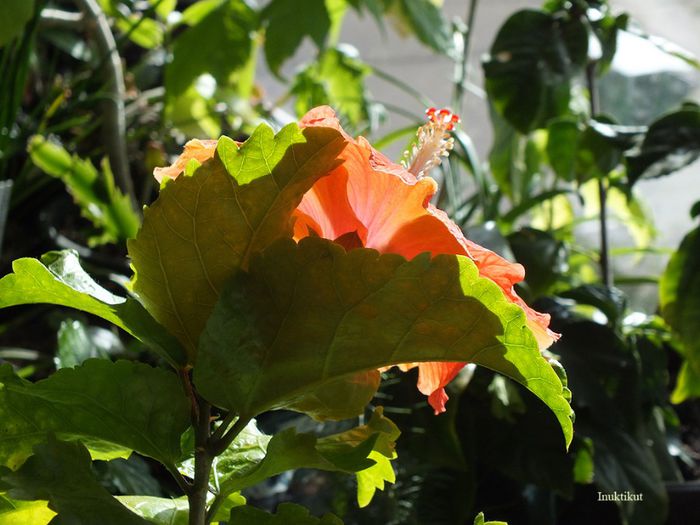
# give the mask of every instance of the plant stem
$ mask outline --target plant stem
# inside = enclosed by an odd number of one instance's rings
[[[470,46],[472,37],[478,0],[470,0],[467,12],[466,25],[462,33],[462,46],[461,61],[456,63],[455,88],[453,99],[453,107],[454,111],[461,115],[463,108],[463,101],[466,84],[468,80]]]
[[[187,495],[189,504],[189,525],[206,525],[207,505],[207,499],[210,473],[214,456],[209,451],[209,441],[211,405],[200,398],[198,405],[197,417],[194,425],[195,435],[195,473],[193,483]]]
[[[610,264],[607,219],[607,173],[598,177],[598,187],[600,211],[599,215],[600,229],[600,252],[599,261],[603,285],[607,288],[613,287],[613,279],[612,268]],[[586,69],[586,78],[589,95],[591,118],[594,118],[598,110],[598,96],[596,84],[596,62],[590,62]]]

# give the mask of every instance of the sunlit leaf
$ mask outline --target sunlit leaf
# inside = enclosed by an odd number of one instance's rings
[[[249,423],[224,453],[216,459],[210,482],[224,494],[232,493],[257,484],[271,477],[289,470],[311,468],[328,471],[336,471],[356,474],[358,481],[358,501],[362,507],[368,504],[377,488],[383,489],[385,481],[394,482],[394,473],[390,461],[396,457],[395,442],[401,432],[388,418],[384,417],[381,407],[376,409],[368,423],[344,432],[320,438],[310,433],[298,433],[293,429],[288,429],[271,436],[261,433],[254,422]],[[191,477],[194,473],[194,461],[190,459],[179,466],[182,473]]]
[[[75,155],[71,156],[66,150],[40,136],[35,136],[30,139],[28,150],[33,163],[50,176],[61,179],[81,209],[82,214],[92,222],[102,232],[89,240],[91,244],[122,241],[135,236],[140,220],[132,207],[128,197],[121,193],[115,186],[113,175],[106,161],[102,164],[102,173],[98,172],[90,161],[81,159]]]
[[[330,104],[353,126],[369,120],[369,102],[364,82],[365,78],[371,70],[366,64],[342,49],[329,49],[323,53],[319,60],[298,73],[294,80],[291,92],[296,96],[295,109],[298,115],[303,115],[314,107],[325,104]]]
[[[32,446],[45,440],[48,433],[53,433],[65,439],[80,440],[86,444],[96,458],[107,459],[128,455],[131,449],[172,465],[180,456],[180,436],[189,425],[189,405],[177,376],[171,372],[143,364],[125,361],[112,362],[95,358],[73,369],[62,369],[46,379],[33,383],[18,378],[8,364],[0,367],[0,408],[2,425],[0,429],[0,463],[15,468],[31,454]]]
[[[678,403],[690,397],[700,396],[700,324],[698,320],[700,316],[700,228],[696,228],[685,236],[678,249],[671,258],[665,271],[662,276],[659,287],[661,313],[666,321],[679,335],[684,345],[685,361],[681,370],[676,387],[672,397],[673,402]]]
[[[246,266],[249,256],[278,238],[291,235],[291,216],[304,194],[318,178],[326,174],[338,163],[336,158],[345,141],[337,131],[327,128],[309,128],[301,132],[294,123],[274,135],[269,126],[261,125],[241,147],[226,137],[219,140],[216,156],[190,174],[184,174],[161,189],[160,196],[144,213],[144,221],[136,239],[127,243],[135,272],[133,288],[156,319],[169,329],[185,345],[190,362],[194,361],[197,341],[224,284],[241,266]]]
[[[17,472],[13,472],[6,468],[0,471],[0,487],[7,491],[9,496],[15,499],[48,501],[50,508],[59,514],[52,523],[68,524],[93,523],[98,515],[100,525],[149,525],[149,522],[139,517],[122,505],[99,484],[92,473],[90,455],[82,444],[62,442],[49,435],[48,442],[34,446],[34,453]]]
[[[98,316],[110,322],[136,337],[174,365],[185,361],[184,351],[177,341],[157,323],[138,301],[114,295],[95,282],[80,266],[76,252],[71,251],[49,252],[42,257],[42,261],[30,258],[15,259],[12,266],[14,272],[0,279],[0,308],[18,305],[45,303],[69,307]]]
[[[0,495],[0,522],[4,525],[48,525],[56,514],[55,512],[48,508],[48,501],[25,501],[13,500],[1,494]]]
[[[231,74],[248,62],[252,47],[251,33],[258,27],[257,14],[246,2],[227,0],[216,0],[212,2],[200,2],[189,9],[202,7],[194,14],[188,9],[185,14],[189,16],[185,19],[193,25],[176,38],[173,47],[173,60],[165,68],[165,84],[167,101],[169,105],[191,87],[199,76],[206,73],[212,76],[220,85],[228,85]]]
[[[300,394],[341,377],[394,364],[428,361],[473,362],[500,372],[525,385],[551,408],[561,425],[567,445],[571,438],[571,412],[560,380],[539,351],[522,309],[509,302],[495,283],[479,276],[474,262],[462,256],[421,254],[409,262],[397,255],[381,255],[370,249],[356,249],[346,253],[340,246],[323,239],[309,237],[297,245],[291,241],[279,241],[250,263],[250,274],[239,274],[223,293],[201,339],[194,379],[201,394],[213,403],[249,417],[274,407],[286,407]]]

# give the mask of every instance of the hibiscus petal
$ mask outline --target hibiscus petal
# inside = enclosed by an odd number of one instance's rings
[[[183,152],[170,167],[158,167],[154,169],[154,176],[160,184],[165,178],[176,179],[185,169],[189,160],[194,159],[202,163],[214,156],[216,150],[217,140],[204,140],[194,139],[189,141],[185,144]]]
[[[382,253],[395,253],[410,259],[421,253],[466,255],[471,258],[478,267],[480,275],[490,279],[500,287],[507,298],[524,309],[528,320],[528,325],[542,350],[548,347],[560,336],[549,330],[549,316],[529,308],[515,291],[514,285],[524,279],[524,268],[519,264],[509,262],[498,255],[466,239],[461,230],[446,214],[429,203],[437,189],[437,183],[429,177],[418,178],[374,149],[364,138],[352,139],[345,133],[331,108],[324,106],[310,111],[300,122],[301,126],[327,126],[341,131],[349,141],[341,156],[343,164],[327,176],[319,180],[305,196],[297,211],[297,224],[294,235],[297,239],[315,233],[329,239],[335,239],[354,231],[366,247],[373,248]],[[398,366],[403,370],[419,367],[418,389],[429,397],[429,402],[437,413],[444,411],[447,398],[444,388],[464,368],[465,363],[411,363]]]

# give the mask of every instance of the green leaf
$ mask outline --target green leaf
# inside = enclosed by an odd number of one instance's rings
[[[189,521],[189,505],[186,497],[174,499],[170,499],[146,496],[118,496],[116,499],[123,505],[135,514],[144,518],[150,523],[154,523],[158,525],[188,525]]]
[[[332,106],[352,125],[356,126],[369,120],[370,116],[370,105],[364,83],[364,79],[370,73],[371,68],[360,60],[346,49],[338,48],[326,50],[320,59],[298,73],[295,78],[291,91],[296,96],[295,109],[299,116],[303,115],[312,108],[321,105],[328,104]]]
[[[616,137],[610,131],[607,125],[611,123],[609,119],[599,116],[597,121],[592,121],[582,132],[576,145],[576,153],[575,172],[579,183],[583,183],[592,178],[604,178],[619,164],[623,154],[616,142]]]
[[[550,122],[547,129],[548,133],[548,137],[546,149],[549,162],[557,177],[566,181],[571,181],[575,180],[575,165],[578,143],[581,133],[577,122],[573,119],[562,118]]]
[[[627,170],[630,186],[641,179],[654,178],[670,174],[695,161],[700,155],[700,106],[688,104],[680,110],[662,117],[651,124],[638,151],[630,152],[627,156]]]
[[[547,294],[551,289],[564,275],[568,269],[568,249],[564,242],[555,238],[552,234],[531,228],[523,228],[512,233],[508,237],[508,242],[517,262],[523,265],[526,270],[526,283],[534,298]]]
[[[341,433],[320,438],[310,433],[298,433],[291,428],[270,436],[261,433],[254,422],[249,423],[224,453],[217,458],[211,477],[211,484],[224,494],[230,494],[259,483],[271,477],[287,471],[302,468],[311,468],[328,471],[336,471],[356,474],[358,481],[358,501],[362,507],[368,504],[377,488],[383,489],[385,481],[394,482],[394,474],[390,460],[395,458],[395,442],[400,433],[397,427],[383,415],[381,406],[375,411],[367,424]],[[191,477],[194,473],[194,461],[190,459],[179,466],[183,474]]]
[[[660,305],[662,315],[666,321],[679,336],[683,344],[685,360],[672,399],[673,403],[679,403],[690,397],[700,396],[700,324],[698,320],[700,316],[700,228],[696,228],[685,236],[678,249],[672,256],[662,276],[659,287]]]
[[[262,510],[248,506],[237,507],[232,510],[229,522],[239,525],[342,525],[342,521],[332,514],[326,514],[321,519],[310,515],[308,509],[298,505],[290,503],[283,503],[278,506],[276,515],[270,514]]]
[[[28,150],[33,163],[47,174],[63,181],[76,203],[80,206],[82,214],[93,223],[95,227],[101,230],[101,234],[90,238],[88,243],[95,245],[110,242],[116,243],[134,237],[138,229],[140,220],[132,207],[128,197],[121,193],[115,186],[113,175],[106,160],[102,166],[102,173],[98,172],[90,161],[69,154],[65,149],[48,141],[43,137],[37,135],[32,137],[29,142]]]
[[[58,345],[57,355],[55,359],[57,368],[67,368],[76,366],[90,358],[109,358],[110,350],[117,348],[123,348],[121,342],[115,334],[102,328],[90,327],[80,320],[70,318],[61,322],[57,335]]]
[[[268,409],[287,407],[292,399],[329,381],[360,372],[396,364],[427,361],[470,362],[498,371],[525,385],[549,406],[559,421],[568,445],[572,436],[571,413],[561,381],[540,353],[521,308],[508,301],[495,283],[479,276],[474,262],[463,256],[422,254],[410,261],[393,254],[380,255],[371,249],[357,249],[346,253],[340,246],[321,238],[306,238],[298,245],[291,241],[279,241],[250,263],[250,274],[239,274],[223,293],[201,339],[194,380],[201,394],[213,403],[249,418]]]
[[[485,517],[483,512],[481,512],[475,517],[474,524],[475,525],[509,525],[505,522],[499,521],[485,521]]]
[[[534,129],[545,127],[550,119],[563,116],[568,112],[571,78],[585,66],[587,56],[588,36],[586,28],[579,19],[561,19],[543,11],[527,9],[516,12],[501,27],[491,48],[489,57],[483,66],[486,79],[486,90],[496,110],[520,132],[525,133]]]
[[[90,455],[85,447],[79,443],[62,442],[49,435],[48,442],[34,447],[34,455],[30,457],[18,471],[13,472],[6,468],[0,471],[0,484],[12,498],[27,500],[47,500],[50,508],[59,514],[51,523],[65,525],[75,525],[95,522],[95,518],[99,516],[99,524],[104,525],[149,525],[148,521],[142,519],[122,505],[103,488],[94,477],[91,468]]]
[[[190,362],[194,362],[197,341],[224,284],[238,269],[245,266],[251,254],[263,248],[276,239],[292,235],[292,213],[313,183],[338,165],[337,156],[346,143],[338,131],[328,128],[307,128],[302,133],[295,124],[289,124],[276,135],[267,125],[260,125],[240,148],[230,139],[224,137],[219,140],[216,156],[191,173],[183,175],[163,187],[157,200],[145,210],[143,224],[135,240],[129,241],[128,246],[135,273],[133,288],[153,316],[181,341],[186,348]]]
[[[117,19],[116,24],[117,28],[123,33],[128,35],[129,40],[146,49],[152,49],[162,45],[164,38],[164,29],[157,21],[144,15],[133,14],[127,17],[121,17]]]
[[[251,54],[252,46],[251,34],[257,29],[258,22],[256,13],[247,3],[235,0],[220,0],[216,2],[199,2],[185,12],[189,14],[188,21],[195,23],[176,38],[173,47],[173,60],[165,67],[165,83],[167,104],[173,104],[172,100],[184,94],[199,76],[206,73],[212,75],[218,84],[229,87],[232,74],[246,65]],[[189,10],[200,6],[207,9],[199,9],[195,15]]]
[[[146,344],[174,365],[185,362],[185,355],[179,343],[156,322],[137,300],[114,295],[100,286],[80,267],[77,252],[68,250],[60,252],[49,252],[42,257],[43,263],[35,259],[27,258],[16,259],[13,263],[13,273],[0,279],[0,308],[18,305],[45,303],[69,307],[99,316],[121,328]]]
[[[263,10],[261,15],[263,21],[266,25],[266,33],[264,47],[264,52],[268,66],[273,73],[279,75],[281,66],[285,61],[293,56],[305,37],[310,37],[320,51],[324,48],[331,26],[331,20],[324,0],[297,0],[293,3],[286,0],[272,0]]]
[[[56,514],[55,512],[48,508],[48,501],[26,501],[12,500],[0,494],[0,522],[4,525],[48,525]]]
[[[0,4],[0,48],[19,35],[21,35],[27,22],[31,19],[34,14],[35,6],[35,0],[4,0]]]
[[[180,436],[189,425],[190,407],[178,378],[174,373],[143,364],[126,361],[111,362],[106,360],[92,359],[75,368],[59,370],[49,378],[33,383],[17,378],[9,365],[0,366],[0,409],[2,425],[0,429],[0,463],[15,468],[29,456],[33,445],[44,440],[49,432],[65,439],[84,441],[97,458],[111,458],[128,455],[131,449],[170,465],[180,458]]]
[[[443,14],[437,2],[433,0],[396,0],[389,5],[392,5],[390,12],[396,14],[402,19],[421,42],[439,53],[449,54],[453,49],[451,30],[449,23]]]

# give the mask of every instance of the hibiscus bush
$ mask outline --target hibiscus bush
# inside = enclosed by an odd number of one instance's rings
[[[640,180],[670,175],[695,160],[700,152],[700,109],[680,99],[633,123],[604,100],[619,40],[631,35],[696,68],[699,62],[677,46],[647,35],[603,0],[546,1],[541,9],[517,10],[500,27],[482,64],[495,141],[487,158],[481,159],[459,117],[467,91],[483,92],[470,81],[469,53],[479,2],[468,1],[465,19],[450,22],[434,0],[196,0],[5,0],[0,10],[0,58],[7,73],[0,80],[0,242],[5,232],[0,300],[0,522],[20,524],[187,523],[275,524],[489,524],[480,512],[516,523],[663,523],[689,511],[674,505],[672,483],[699,475],[692,448],[699,426],[694,399],[700,394],[697,228],[686,235],[660,280],[620,277],[616,256],[653,252],[653,226],[636,191]],[[364,62],[339,37],[349,12],[417,41],[456,66],[451,109],[437,109],[408,83]],[[419,110],[375,101],[365,84],[373,76],[418,99]],[[633,284],[659,282],[659,304],[640,312]],[[623,223],[636,245],[619,250],[610,237],[610,223]],[[598,492],[644,494],[640,501],[598,502]],[[400,163],[379,150],[407,140]],[[273,101],[264,89],[267,73],[284,88]],[[599,236],[592,243],[578,228],[593,223]],[[400,114],[411,124],[385,132]]]

